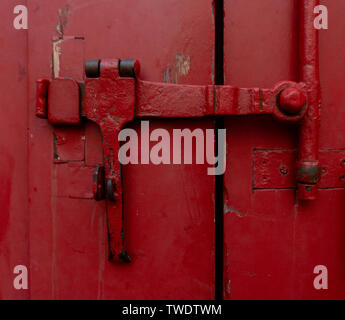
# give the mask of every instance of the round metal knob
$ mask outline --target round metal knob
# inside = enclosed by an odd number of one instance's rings
[[[294,87],[289,87],[291,88],[284,89],[281,93],[279,97],[279,108],[285,113],[294,115],[300,113],[303,109],[305,107],[306,101],[306,97],[302,90],[299,89]]]

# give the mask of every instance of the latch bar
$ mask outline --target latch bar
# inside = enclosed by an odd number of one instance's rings
[[[314,26],[314,8],[319,4],[319,0],[305,0],[299,1],[300,9],[300,62],[300,67],[301,81],[306,84],[309,108],[301,124],[298,153],[297,176],[297,185],[299,198],[306,200],[315,200],[317,192],[317,185],[321,176],[321,171],[319,159],[319,138],[320,116],[321,95],[320,90],[319,65],[319,56],[318,31]]]
[[[104,162],[104,169],[97,168],[94,179],[94,186],[95,200],[106,199],[109,241],[109,256],[111,260],[129,262],[131,258],[127,255],[123,224],[123,211],[121,170],[118,154],[120,147],[118,137],[120,131],[124,125],[136,118],[144,117],[175,118],[184,118],[225,115],[271,114],[280,120],[295,122],[303,118],[308,108],[306,92],[304,85],[289,81],[280,82],[273,89],[239,88],[232,86],[199,86],[166,84],[149,82],[129,77],[120,77],[122,75],[139,73],[138,62],[134,60],[125,60],[126,70],[121,70],[121,60],[108,60],[92,61],[86,64],[86,76],[84,94],[80,101],[75,101],[75,105],[83,104],[82,109],[86,118],[95,122],[99,125],[103,138]],[[73,96],[67,92],[76,90],[72,80],[59,78],[51,81],[47,91],[49,96],[51,87],[55,88],[66,82],[63,95],[55,95],[54,106],[65,105],[63,98]],[[42,104],[47,102],[41,92],[45,90],[46,81],[40,80],[38,84],[38,104],[41,115]],[[61,116],[55,116],[48,105],[49,120],[59,119],[61,124]],[[70,115],[66,115],[66,123],[72,124]],[[76,106],[70,108],[75,114]],[[59,112],[55,106],[52,111]],[[289,107],[294,111],[289,113]],[[73,98],[77,97],[74,91]]]

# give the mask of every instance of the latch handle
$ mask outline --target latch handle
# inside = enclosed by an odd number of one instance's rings
[[[122,192],[121,171],[120,163],[117,158],[120,147],[118,136],[123,126],[134,118],[135,92],[135,82],[134,78],[140,70],[140,66],[138,62],[134,60],[124,60],[122,63],[118,60],[93,60],[86,63],[85,67],[85,71],[87,78],[85,81],[85,95],[84,100],[85,114],[88,119],[97,123],[100,128],[103,139],[104,165],[104,170],[99,168],[95,171],[94,184],[95,198],[99,200],[103,198],[99,196],[100,189],[104,188],[107,210],[108,229],[109,241],[109,256],[111,260],[130,262],[130,258],[127,253],[124,232],[124,224]],[[101,186],[99,182],[100,178],[104,173],[105,186]]]

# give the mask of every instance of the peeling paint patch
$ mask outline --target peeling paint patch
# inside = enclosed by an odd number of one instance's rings
[[[167,66],[167,67],[164,73],[163,74],[163,82],[166,83],[170,83],[171,81],[171,70],[170,66]]]
[[[242,218],[244,215],[243,213],[237,210],[230,206],[230,208],[225,202],[224,207],[224,214],[233,213],[237,215],[237,216]]]
[[[55,133],[54,132],[53,148],[54,155],[52,156],[54,156],[54,160],[59,160],[57,161],[61,160],[61,159],[58,154],[57,151],[57,146],[58,142],[57,144],[58,139]]]
[[[56,28],[59,35],[63,37],[65,28],[67,26],[69,17],[71,13],[71,11],[69,5],[67,4],[65,8],[61,9],[58,10],[58,16],[59,20]]]
[[[174,77],[174,83],[178,84],[178,80],[180,76],[185,76],[189,74],[190,70],[191,63],[191,59],[190,56],[186,56],[183,54],[177,54],[175,57]]]
[[[53,65],[52,63],[53,71],[53,77],[55,78],[59,77],[60,69],[60,61],[61,49],[60,44],[61,44],[63,40],[61,39],[57,40],[56,39],[53,43]]]

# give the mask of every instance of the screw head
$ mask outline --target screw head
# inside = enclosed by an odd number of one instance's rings
[[[281,166],[280,169],[280,173],[283,175],[287,175],[289,172],[288,167],[284,165],[285,166]]]
[[[304,107],[306,103],[306,97],[304,93],[299,89],[295,87],[290,87],[285,89],[280,93],[279,100],[279,106],[282,111],[286,113],[294,115],[300,113]]]

